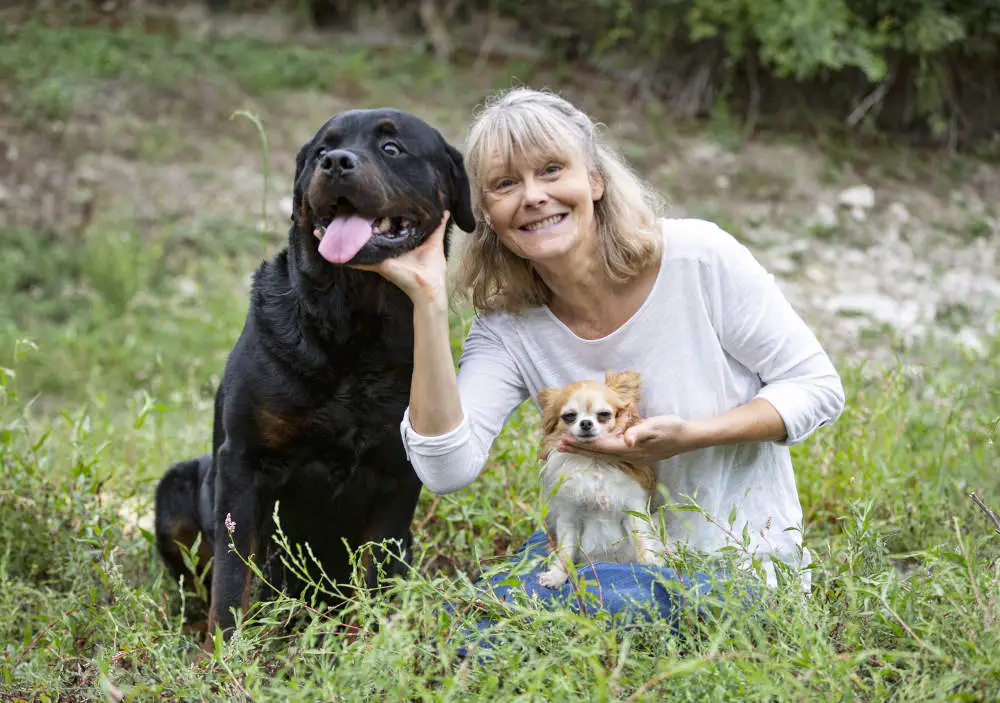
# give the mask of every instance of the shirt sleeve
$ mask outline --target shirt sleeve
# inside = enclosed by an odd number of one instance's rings
[[[429,436],[418,434],[410,424],[408,407],[404,413],[400,428],[406,454],[419,478],[430,491],[440,494],[454,492],[471,484],[482,470],[494,441],[515,410],[529,396],[521,372],[508,351],[494,332],[477,318],[472,323],[460,357],[457,379],[463,418],[457,427],[443,435]]]
[[[707,236],[717,239],[710,277],[715,294],[713,304],[720,342],[727,353],[759,376],[763,385],[756,396],[771,402],[783,420],[788,436],[778,444],[792,445],[802,442],[817,429],[835,421],[844,410],[845,396],[841,379],[832,362],[811,330],[787,300],[774,279],[753,256],[749,249],[723,230],[713,225],[713,232]]]

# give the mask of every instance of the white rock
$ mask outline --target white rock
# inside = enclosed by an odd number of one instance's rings
[[[778,255],[772,259],[769,268],[775,273],[783,275],[788,275],[793,273],[797,268],[795,263],[790,257]]]
[[[907,208],[901,202],[892,202],[887,209],[887,214],[892,221],[900,225],[908,223],[911,219],[911,215]]]
[[[838,202],[843,206],[853,210],[866,210],[874,207],[875,201],[875,197],[873,189],[867,185],[860,185],[850,187],[842,191],[838,197]]]
[[[967,350],[977,355],[984,356],[987,350],[986,346],[978,332],[969,327],[964,327],[955,335],[955,341]]]
[[[820,227],[826,229],[830,229],[837,226],[838,222],[838,218],[836,212],[833,207],[825,203],[818,203],[810,221],[811,225]]]
[[[811,265],[805,268],[804,273],[806,279],[815,284],[825,284],[829,278],[825,270],[817,266]]]
[[[731,183],[729,177],[724,174],[721,174],[716,177],[715,182],[715,186],[721,190],[729,190]]]
[[[179,294],[184,297],[193,297],[199,293],[199,287],[195,282],[189,278],[185,277],[180,277],[175,280],[175,286]]]
[[[922,316],[922,306],[915,301],[898,301],[888,296],[880,294],[842,294],[832,297],[828,302],[829,309],[839,314],[857,314],[864,315],[877,322],[888,325],[899,331],[916,325]]]

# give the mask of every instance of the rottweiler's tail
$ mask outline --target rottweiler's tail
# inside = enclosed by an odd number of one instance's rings
[[[178,543],[188,549],[192,548],[197,536],[202,533],[198,552],[198,571],[202,570],[213,554],[209,537],[201,532],[198,507],[201,482],[211,463],[211,456],[206,454],[197,458],[185,460],[172,465],[160,480],[155,493],[155,536],[157,549],[174,581],[181,577],[190,578],[190,569],[186,566]]]

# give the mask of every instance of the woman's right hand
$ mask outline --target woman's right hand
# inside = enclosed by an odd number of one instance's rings
[[[351,268],[376,272],[402,289],[415,305],[421,302],[441,302],[447,299],[447,264],[443,246],[444,234],[450,213],[445,211],[439,225],[420,246],[397,257],[387,259],[375,265],[356,265]]]

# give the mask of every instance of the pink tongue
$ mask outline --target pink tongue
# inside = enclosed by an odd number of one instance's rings
[[[328,225],[317,250],[323,258],[334,263],[344,263],[350,260],[364,245],[373,236],[370,221],[357,216],[337,217]]]

